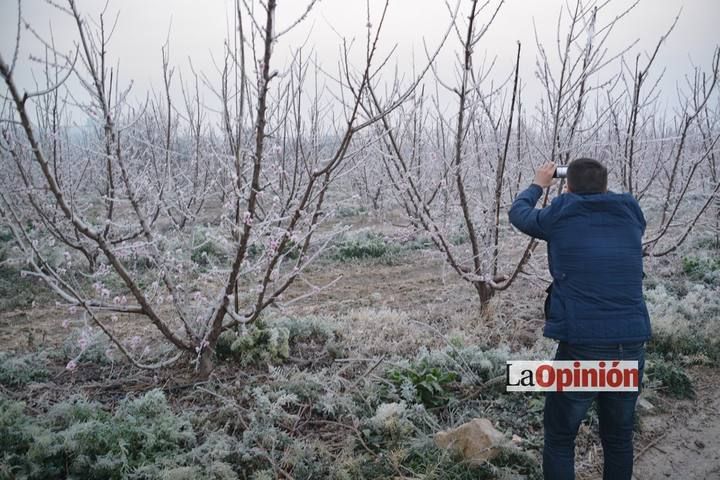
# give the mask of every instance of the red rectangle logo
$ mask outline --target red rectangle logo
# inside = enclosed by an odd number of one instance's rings
[[[637,392],[639,387],[639,373],[637,360],[599,360],[537,361],[515,360],[506,362],[506,391],[510,392],[537,391],[620,391]]]

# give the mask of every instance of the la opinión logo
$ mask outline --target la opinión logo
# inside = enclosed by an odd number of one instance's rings
[[[600,360],[596,361],[582,360],[556,361],[534,361],[517,360],[506,362],[506,391],[511,392],[536,391],[554,391],[558,392],[567,391],[638,391],[639,381],[638,361]]]

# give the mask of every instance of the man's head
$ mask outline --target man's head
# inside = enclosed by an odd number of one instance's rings
[[[603,164],[596,160],[588,158],[579,158],[574,160],[568,165],[567,178],[568,191],[579,194],[590,193],[605,193],[607,190],[607,169]]]

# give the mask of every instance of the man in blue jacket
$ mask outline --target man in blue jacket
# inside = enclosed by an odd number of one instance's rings
[[[547,163],[537,170],[533,183],[516,198],[509,212],[510,222],[524,233],[547,242],[549,269],[553,279],[546,305],[546,319],[544,335],[559,341],[555,360],[638,360],[641,380],[644,366],[644,342],[650,338],[651,328],[642,290],[642,238],[646,224],[638,203],[632,195],[615,193],[607,191],[607,170],[600,162],[586,157],[570,162],[567,172],[567,192],[555,198],[547,208],[536,209],[535,205],[547,187],[553,183],[555,163]],[[597,397],[600,434],[604,453],[604,479],[630,480],[632,475],[634,413],[638,392],[548,392],[545,400],[543,468],[546,479],[561,480],[574,478],[574,450],[577,431],[591,404]]]

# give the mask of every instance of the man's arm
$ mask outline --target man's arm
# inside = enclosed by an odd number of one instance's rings
[[[536,204],[543,192],[543,188],[536,184],[532,184],[522,192],[518,196],[514,201],[508,215],[511,224],[527,235],[547,241],[548,233],[548,229],[547,220],[549,209],[538,209],[534,208]]]
[[[551,209],[547,208],[543,209],[534,209],[536,204],[543,192],[543,188],[550,186],[553,181],[553,175],[555,171],[555,164],[551,162],[545,164],[538,169],[535,176],[534,182],[516,198],[509,212],[509,219],[512,225],[528,235],[540,239],[547,240],[549,233],[549,218]]]

